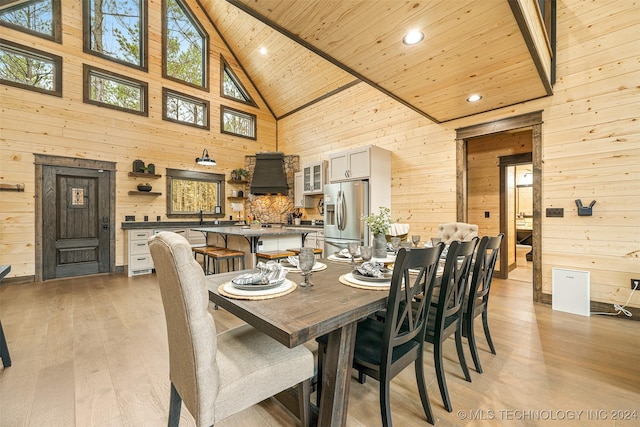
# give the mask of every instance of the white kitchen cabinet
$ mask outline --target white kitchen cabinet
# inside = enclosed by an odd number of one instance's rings
[[[388,151],[375,146],[365,146],[346,151],[335,153],[329,156],[329,177],[330,182],[337,182],[369,179],[377,174],[388,174],[390,180],[390,169],[391,153]]]
[[[328,162],[326,161],[312,163],[303,165],[303,174],[304,194],[309,195],[322,194],[324,190],[324,185],[326,182],[326,173]]]
[[[313,197],[308,195],[304,195],[304,181],[303,172],[296,172],[294,175],[294,208],[311,208],[315,205]]]
[[[149,251],[148,242],[149,237],[153,234],[153,230],[129,230],[128,233],[128,277],[138,275],[151,273],[154,267],[152,258]]]

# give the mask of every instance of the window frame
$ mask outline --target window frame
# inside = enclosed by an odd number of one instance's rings
[[[16,24],[0,21],[0,25],[18,31],[56,42],[57,43],[62,44],[61,17],[61,0],[52,0],[52,18],[53,34],[51,35],[32,30]],[[19,3],[14,6],[9,7],[8,10],[19,6],[23,3]]]
[[[240,81],[229,65],[221,53],[220,58],[220,96],[223,98],[249,105],[254,107],[259,108],[258,106],[244,86]],[[240,99],[236,98],[229,95],[225,94],[224,87],[224,77],[227,70],[228,70],[229,75],[236,87],[248,100]]]
[[[83,102],[85,103],[138,115],[148,117],[149,113],[148,94],[148,83],[143,81],[95,67],[87,64],[83,64]],[[143,107],[141,111],[126,108],[91,99],[90,96],[90,77],[93,71],[108,79],[109,78],[131,84],[140,86],[142,90],[141,102]]]
[[[253,140],[257,140],[257,115],[223,105],[220,105],[220,132],[226,134],[232,135],[244,138]],[[224,116],[225,112],[229,112],[233,114],[238,115],[248,116],[252,118],[253,122],[253,136],[249,136],[238,133],[225,130],[224,125]]]
[[[62,77],[62,57],[43,51],[9,41],[4,39],[0,39],[0,47],[4,47],[10,50],[38,59],[49,61],[54,65],[54,89],[52,90],[45,89],[30,85],[0,78],[0,83],[6,85],[59,97],[62,97],[62,86],[63,82]]]
[[[207,130],[210,130],[210,102],[206,100],[189,95],[164,87],[162,89],[162,116],[163,120]],[[177,98],[181,98],[189,102],[203,105],[204,109],[204,125],[200,125],[196,123],[192,123],[166,116],[168,111],[167,104],[168,96],[172,96]]]
[[[209,80],[209,49],[210,45],[209,34],[195,15],[189,6],[182,0],[175,0],[179,5],[195,27],[202,35],[204,43],[202,55],[202,85],[198,85],[169,75],[167,68],[167,48],[168,44],[167,40],[168,22],[167,16],[168,0],[162,0],[162,9],[161,13],[162,19],[162,72],[162,77],[179,83],[191,87],[208,92],[210,91]]]
[[[221,218],[225,216],[225,206],[224,202],[225,188],[225,175],[223,174],[195,171],[191,171],[167,168],[166,171],[166,216],[169,218],[175,218],[200,217],[199,211],[174,211],[172,204],[173,199],[172,188],[172,183],[174,179],[193,181],[202,181],[218,184],[216,206],[220,206],[220,212],[211,211],[203,212],[203,216]]]
[[[83,16],[83,52],[95,56],[124,65],[147,72],[148,68],[148,0],[137,0],[141,6],[140,27],[140,45],[141,57],[140,55],[141,64],[139,65],[91,49],[91,9],[90,4],[94,0],[82,0]]]

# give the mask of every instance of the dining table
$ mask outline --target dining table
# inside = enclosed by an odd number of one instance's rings
[[[299,286],[303,279],[299,273],[289,272],[286,278],[298,284],[294,291],[287,294],[269,299],[246,300],[233,298],[221,291],[224,285],[240,274],[258,270],[250,270],[210,275],[206,277],[210,301],[246,322],[289,348],[298,346],[326,334],[328,338],[322,378],[322,397],[318,409],[318,426],[344,426],[347,418],[348,399],[357,323],[368,316],[386,307],[388,288],[382,288],[373,290],[353,287],[342,283],[340,277],[352,271],[350,263],[330,261],[322,258],[319,262],[326,265],[325,269],[313,272],[311,278],[313,286],[305,287]]]
[[[240,236],[245,238],[249,244],[251,254],[251,267],[256,267],[256,255],[260,238],[268,236],[301,235],[301,246],[304,246],[304,241],[310,230],[302,228],[288,227],[261,227],[241,226],[237,225],[235,226],[199,227],[192,228],[192,230],[201,232],[206,235],[211,234],[217,234],[221,236],[225,243],[225,248],[228,247],[228,236]]]

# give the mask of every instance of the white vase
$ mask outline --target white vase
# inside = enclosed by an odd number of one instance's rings
[[[387,245],[385,236],[382,232],[374,235],[373,244],[373,258],[386,258],[387,249]]]

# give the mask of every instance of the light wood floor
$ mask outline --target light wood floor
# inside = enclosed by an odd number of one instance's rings
[[[55,281],[28,285],[0,284],[0,313],[14,365],[0,371],[0,426],[166,426],[169,396],[168,357],[163,310],[154,274],[129,279],[122,274]],[[531,282],[514,280],[504,281],[494,279],[490,309],[490,323],[498,355],[491,355],[484,340],[480,338],[480,356],[486,373],[479,374],[472,370],[472,384],[463,380],[452,340],[446,345],[445,368],[454,410],[451,414],[443,408],[434,374],[431,348],[426,349],[426,370],[430,398],[438,426],[505,426],[574,425],[589,426],[637,426],[640,420],[616,421],[611,411],[638,411],[640,404],[640,323],[611,317],[584,317],[552,311],[550,306],[531,303]],[[392,412],[396,426],[426,425],[417,394],[413,369],[409,368],[392,382]],[[368,378],[366,385],[351,383],[348,426],[378,426],[379,420],[377,382]],[[270,399],[218,424],[222,426],[295,426],[295,420],[274,400]],[[237,319],[222,310],[213,311],[219,331],[240,324]],[[181,426],[194,425],[191,416],[183,409]],[[557,421],[542,421],[535,418],[571,418]]]

